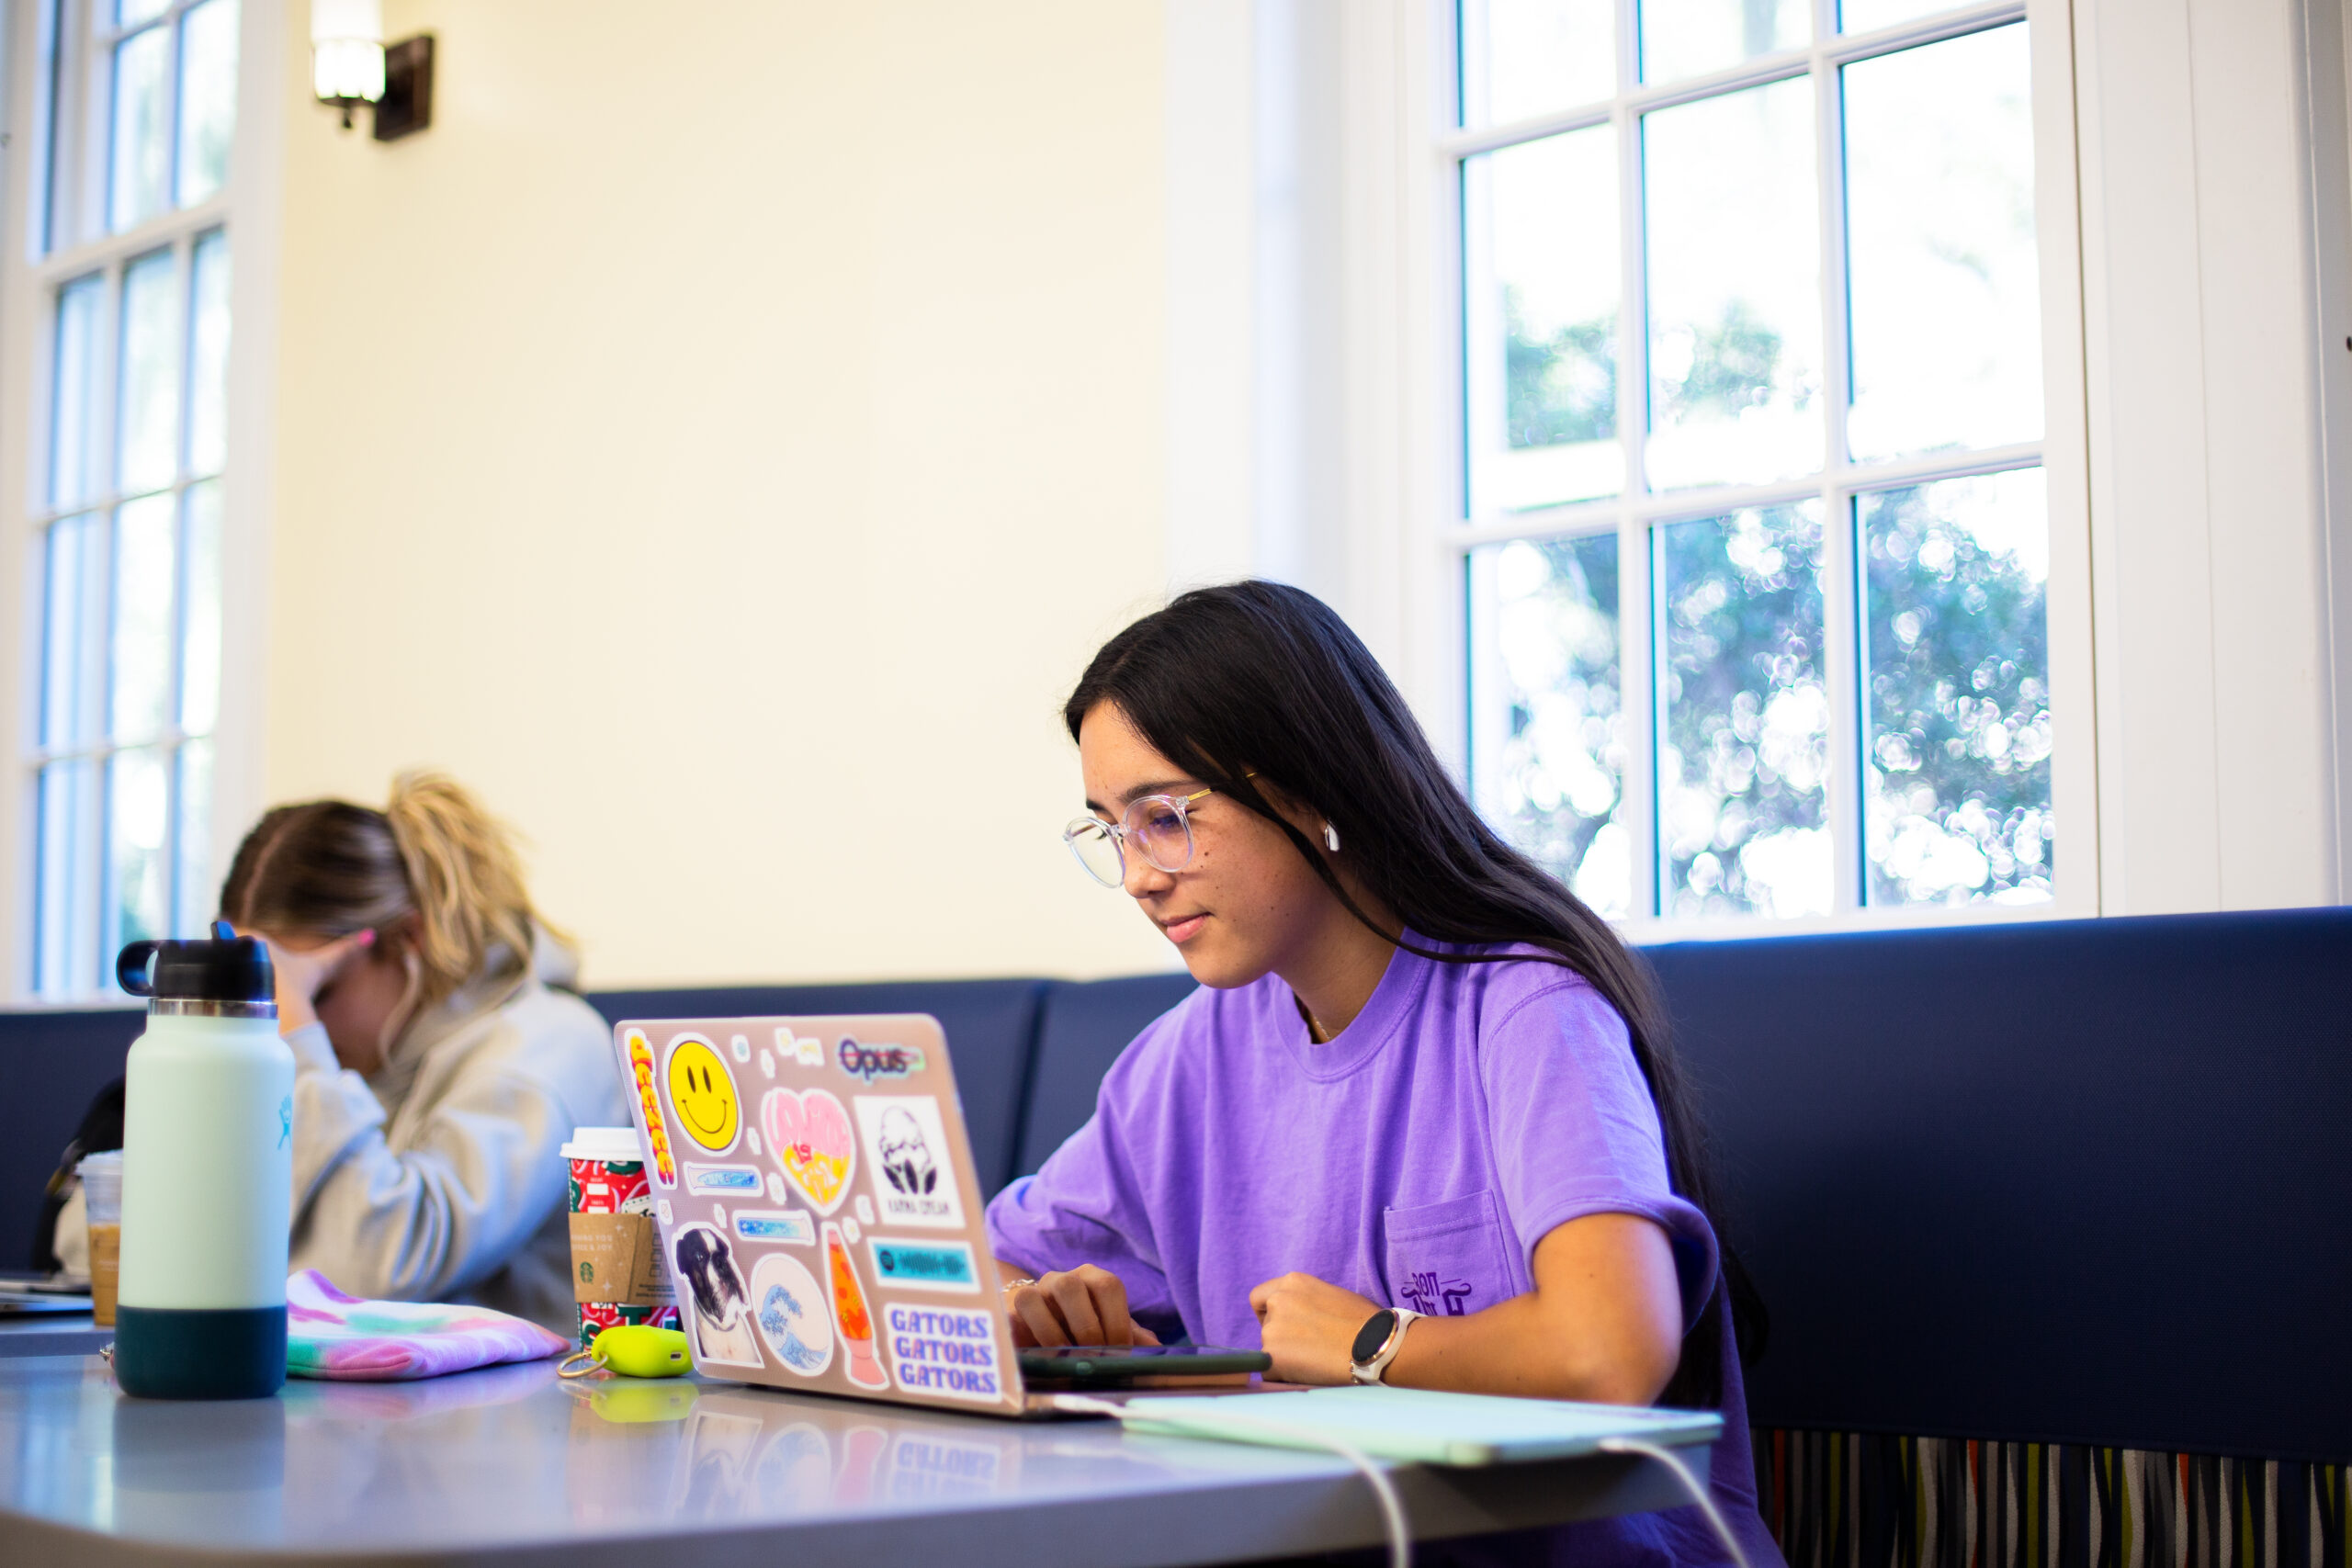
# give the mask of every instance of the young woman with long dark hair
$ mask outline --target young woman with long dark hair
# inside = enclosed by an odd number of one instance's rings
[[[1088,811],[1065,835],[1091,872],[1125,891],[1175,945],[1203,987],[1144,1032],[1105,1077],[1093,1120],[988,1213],[1018,1336],[1042,1344],[1150,1342],[1169,1337],[1267,1349],[1280,1379],[1720,1407],[1726,1426],[1713,1457],[1713,1493],[1758,1568],[1781,1561],[1757,1514],[1736,1337],[1761,1320],[1712,1226],[1704,1141],[1645,967],[1600,918],[1480,821],[1371,654],[1329,607],[1295,588],[1252,581],[1189,593],[1125,630],[1098,653],[1064,709],[1080,752]],[[1697,1511],[1687,1507],[1454,1548],[1462,1560],[1696,1564],[1724,1560]]]

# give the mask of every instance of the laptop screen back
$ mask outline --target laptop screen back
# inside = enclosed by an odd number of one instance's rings
[[[1022,1412],[1022,1382],[984,1232],[984,1207],[943,1030],[927,1015],[621,1021],[615,1043],[635,1123],[645,1140],[657,1226],[697,1371],[713,1377],[790,1389],[1011,1416]]]

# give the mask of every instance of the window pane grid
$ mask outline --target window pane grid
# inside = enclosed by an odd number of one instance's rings
[[[1862,711],[1867,735],[1859,772],[1868,880],[1862,894],[1871,905],[2033,904],[2050,897],[2055,845],[2050,811],[2050,671],[2046,614],[2047,555],[2046,495],[2040,469],[2025,468],[1860,494],[1852,513],[1863,641]]]
[[[1477,482],[1475,452],[1464,450],[1462,521],[1453,532],[1470,599],[1470,759],[1474,793],[1497,827],[1560,870],[1558,848],[1621,826],[1634,838],[1633,913],[1674,919],[1671,807],[1690,779],[1674,774],[1668,621],[1673,531],[1796,506],[1815,522],[1814,679],[1827,697],[1812,744],[1823,797],[1816,829],[1835,850],[1806,863],[1801,905],[1832,914],[1918,898],[1891,895],[1886,849],[1888,802],[1894,796],[1864,754],[1880,716],[1865,711],[1871,665],[1868,638],[1886,637],[1887,598],[1861,570],[1868,547],[1860,519],[1874,497],[2002,474],[2039,486],[2039,427],[2003,443],[1901,455],[1855,454],[1848,429],[1855,400],[1847,175],[1847,66],[2020,22],[2021,3],[1956,7],[1877,0],[1845,35],[1837,0],[1790,7],[1802,36],[1706,76],[1636,81],[1641,55],[1636,0],[1616,6],[1618,94],[1611,103],[1566,104],[1506,118],[1501,102],[1473,103],[1475,71],[1462,62],[1459,128],[1439,138],[1464,178],[1464,288],[1476,286],[1479,210],[1466,197],[1475,159],[1600,125],[1614,129],[1619,162],[1618,437],[1626,479],[1617,497],[1520,508],[1498,503],[1507,491]],[[1676,492],[1656,489],[1645,389],[1652,389],[1649,199],[1644,156],[1653,113],[1802,77],[1807,82],[1818,266],[1805,309],[1816,311],[1818,424],[1806,443],[1808,473],[1777,482],[1721,484]],[[1529,706],[1493,712],[1505,598],[1497,572],[1515,543],[1548,555],[1585,553],[1613,533],[1620,560],[1622,655],[1614,696],[1639,732],[1627,737],[1619,798],[1601,821],[1510,823],[1498,803],[1514,786],[1504,774],[1534,753]],[[1973,836],[2021,898],[2049,896],[2047,660],[2036,674],[2012,675],[1996,737],[1987,728],[1992,698],[1953,712],[1954,723],[1973,723],[1973,761],[2022,735],[2024,751],[2040,748],[2038,804],[1970,816],[1965,833],[1949,824],[1966,803],[1935,799],[1947,838]],[[1476,310],[1464,309],[1464,378],[1478,375]],[[1465,378],[1464,440],[1475,441],[1478,388]],[[1924,830],[1913,812],[1908,865],[1919,860]],[[2024,369],[2039,387],[2039,352]],[[2021,26],[2005,38],[2023,51]]]
[[[39,716],[25,764],[36,816],[30,893],[34,993],[66,998],[107,990],[112,953],[126,941],[200,929],[214,897],[210,819],[220,662],[221,475],[225,468],[231,259],[223,200],[236,107],[238,0],[62,0],[46,171],[50,256],[33,266],[51,302],[51,351],[36,417],[48,423],[32,543],[43,592]]]
[[[1853,385],[1849,267],[1850,213],[1847,199],[1848,147],[1841,64],[1817,55],[1813,69],[1820,195],[1820,315],[1824,347],[1823,493],[1821,514],[1826,535],[1822,563],[1824,616],[1822,663],[1829,699],[1826,705],[1825,817],[1830,840],[1829,910],[1843,915],[1862,907],[1858,780],[1860,776],[1860,670],[1853,541],[1845,519],[1851,513],[1831,478],[1851,455],[1848,428]],[[1815,17],[1817,36],[1834,20],[1837,0],[1826,0]]]
[[[107,228],[115,233],[129,230],[164,211],[169,199],[169,161],[173,85],[171,28],[151,26],[112,45],[112,114],[108,169]]]
[[[1819,62],[1835,67],[2023,20],[2025,0],[1989,0],[1984,4],[1956,7],[1933,6],[1921,8],[1928,14],[1874,29],[1840,34],[1826,28],[1814,43],[1753,58],[1713,73],[1667,81],[1626,84],[1614,98],[1575,104],[1515,121],[1464,124],[1438,137],[1439,151],[1458,158],[1609,120],[1619,107],[1630,107],[1636,114],[1812,73]]]

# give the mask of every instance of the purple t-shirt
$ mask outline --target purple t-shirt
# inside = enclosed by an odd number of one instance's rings
[[[1397,951],[1363,1012],[1332,1042],[1313,1043],[1287,986],[1272,976],[1235,990],[1199,989],[1142,1032],[1103,1078],[1095,1116],[1042,1167],[999,1194],[987,1216],[997,1254],[1033,1271],[1096,1264],[1121,1277],[1136,1316],[1167,1338],[1177,1328],[1195,1343],[1253,1348],[1260,1343],[1250,1290],[1285,1272],[1300,1270],[1380,1302],[1435,1314],[1465,1315],[1531,1290],[1532,1249],[1557,1224],[1596,1213],[1636,1213],[1661,1225],[1672,1241],[1689,1325],[1715,1288],[1716,1242],[1703,1215],[1670,1190],[1657,1117],[1617,1012],[1578,975],[1543,961],[1444,964]],[[1695,1509],[1686,1508],[1453,1546],[1462,1561],[1568,1562],[1598,1567],[1727,1561]],[[1757,1514],[1743,1394],[1726,1314],[1724,1324],[1725,1437],[1714,1447],[1713,1492],[1757,1568],[1781,1562]]]

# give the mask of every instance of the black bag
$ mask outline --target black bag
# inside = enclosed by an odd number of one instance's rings
[[[59,1166],[47,1184],[41,1213],[35,1231],[30,1267],[40,1274],[55,1273],[61,1266],[53,1247],[58,1218],[72,1191],[79,1161],[87,1155],[118,1150],[122,1147],[125,1091],[124,1080],[118,1078],[102,1089],[85,1111],[75,1134],[63,1150]]]

